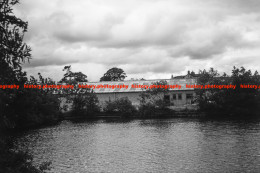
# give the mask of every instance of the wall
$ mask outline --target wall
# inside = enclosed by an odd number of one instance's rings
[[[138,92],[123,92],[121,93],[97,93],[97,96],[99,100],[100,105],[103,106],[104,106],[106,101],[113,101],[119,98],[125,97],[129,97],[128,98],[132,103],[132,104],[137,106],[138,104],[139,106],[140,101],[138,100],[139,98],[140,93]]]
[[[97,93],[97,96],[99,100],[101,106],[104,106],[106,101],[113,101],[118,98],[127,97],[131,101],[133,105],[138,106],[140,103],[139,98],[140,100],[140,92],[123,92],[121,93]],[[181,90],[183,91],[172,91],[168,94],[166,95],[169,95],[169,105],[172,106],[178,106],[176,107],[192,104],[192,102],[193,98],[186,98],[187,94],[191,94],[194,98],[195,96],[195,92],[190,90],[184,91],[186,90]],[[178,98],[174,99],[174,95],[181,95],[181,99],[177,97]],[[162,97],[163,99],[163,96]]]
[[[120,98],[124,97],[128,97],[128,98],[132,103],[133,105],[138,106],[140,103],[140,92],[120,92],[114,93],[116,92],[113,92],[109,93],[96,93],[97,97],[98,97],[99,103],[101,107],[104,107],[106,103],[106,101],[113,101]],[[186,98],[187,94],[191,94],[194,98],[195,96],[195,92],[191,90],[182,90],[180,91],[171,91],[167,94],[169,97],[169,107],[170,105],[172,109],[179,108],[187,105],[191,105],[193,99],[191,98]],[[66,105],[68,106],[68,110],[70,110],[72,105],[72,103],[67,103],[65,98],[61,98],[61,106]],[[162,94],[160,98],[164,98]],[[180,98],[178,97],[179,94],[182,97]],[[178,96],[175,98],[174,100],[174,96]],[[67,110],[63,111],[66,112],[66,111]]]

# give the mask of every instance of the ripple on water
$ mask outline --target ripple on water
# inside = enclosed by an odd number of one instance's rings
[[[160,120],[136,120],[125,122],[111,122],[99,121],[79,123],[73,123],[69,121],[63,122],[57,126],[34,130],[16,136],[17,144],[22,150],[29,150],[33,155],[37,164],[45,160],[52,162],[52,168],[50,172],[133,172],[236,172],[260,172],[260,122],[247,122],[209,121],[173,119]]]

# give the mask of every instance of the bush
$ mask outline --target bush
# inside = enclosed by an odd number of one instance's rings
[[[13,148],[10,147],[13,146],[11,141],[10,138],[2,137],[1,135],[0,142],[0,173],[44,173],[51,167],[49,167],[51,163],[49,162],[45,162],[41,164],[37,167],[33,164],[33,161],[32,156],[25,152],[19,151]]]
[[[138,111],[139,109],[139,114],[142,116],[150,116],[154,115],[155,111],[156,113],[156,109],[155,105],[149,102],[148,103],[140,105]]]
[[[73,104],[72,105],[72,113],[77,116],[91,116],[95,114],[96,113],[100,112],[100,108],[98,104],[99,102],[97,97],[94,93],[88,92],[83,95],[84,94],[77,94],[73,96],[69,99],[71,100]]]
[[[112,101],[108,102],[107,100],[104,110],[107,113],[118,113],[124,116],[129,116],[135,114],[137,110],[136,109],[132,104],[132,103],[127,97],[123,97],[119,99],[115,99],[117,100],[110,102]]]
[[[198,84],[205,85],[209,84],[212,85],[216,84],[219,85],[236,85],[236,89],[218,89],[214,88],[212,89],[196,90],[197,100],[200,110],[204,111],[210,114],[215,114],[227,116],[259,116],[260,106],[259,108],[260,100],[260,93],[259,89],[245,88],[239,88],[242,86],[247,85],[251,85],[260,86],[260,77],[257,71],[253,74],[250,70],[246,70],[244,67],[238,68],[234,67],[234,68],[230,77],[225,74],[222,76],[218,75],[217,71],[212,69],[208,72],[205,70],[201,72],[201,75],[198,80]]]
[[[142,92],[139,96],[140,105],[138,109],[141,116],[152,116],[159,115],[159,116],[166,113],[171,113],[170,109],[168,108],[168,104],[164,99],[165,94],[168,94],[169,89],[157,88],[153,88],[146,91]],[[161,81],[154,83],[154,85],[165,85],[168,83],[165,81]]]

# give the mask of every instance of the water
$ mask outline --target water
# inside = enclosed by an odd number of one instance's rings
[[[33,130],[16,136],[17,143],[20,149],[29,151],[35,157],[35,163],[39,163],[45,160],[53,162],[52,163],[50,172],[60,173],[63,172],[75,173],[96,172],[111,172],[115,173],[128,172],[179,172],[183,173],[224,172],[260,172],[260,122],[254,121],[249,122],[239,121],[214,121],[179,119],[156,119],[152,120],[110,121],[101,120],[89,122],[77,123],[66,121],[57,126]]]

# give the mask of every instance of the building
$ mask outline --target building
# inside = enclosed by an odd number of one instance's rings
[[[193,88],[186,88],[186,84],[192,85],[196,84],[196,79],[192,78],[187,79],[169,79],[161,80],[163,79],[149,80],[144,80],[114,81],[92,82],[86,82],[79,84],[81,88],[82,87],[92,88],[94,93],[96,93],[101,107],[105,106],[106,102],[115,100],[123,97],[127,97],[131,101],[133,105],[138,106],[140,103],[140,94],[146,90],[148,86],[149,87],[160,81],[166,81],[170,91],[165,94],[161,95],[164,100],[168,103],[169,107],[173,108],[173,109],[185,107],[189,107],[193,102],[194,97],[195,93]]]
[[[187,75],[179,76],[175,77],[171,77],[171,79],[165,79],[143,80],[145,79],[138,80],[116,81],[89,82],[82,82],[78,85],[83,88],[92,88],[94,92],[98,98],[100,106],[103,107],[106,105],[106,102],[113,101],[123,97],[127,97],[131,101],[134,106],[138,107],[140,104],[140,94],[148,89],[145,86],[149,87],[160,81],[164,81],[170,86],[179,86],[177,87],[169,87],[169,92],[161,94],[161,98],[165,100],[169,108],[177,110],[182,109],[193,109],[197,107],[193,104],[195,95],[194,88],[186,88],[186,85],[193,85],[197,83],[197,79],[198,75],[193,72],[191,73],[188,71]],[[65,103],[68,107],[68,110],[70,110],[72,103],[67,103],[64,97],[61,102],[62,107]]]
[[[176,76],[174,77],[172,74],[171,79],[190,79],[191,78],[196,79],[200,77],[202,75],[200,74],[196,74],[195,72],[191,71],[192,72],[188,71],[186,75]]]

